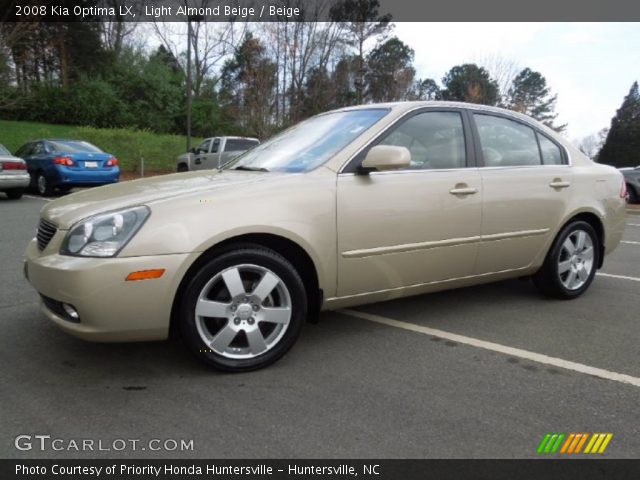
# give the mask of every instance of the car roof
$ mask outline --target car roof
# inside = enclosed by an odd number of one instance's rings
[[[535,120],[528,116],[515,111],[493,106],[466,102],[430,100],[428,101],[407,101],[379,103],[366,104],[339,108],[332,111],[342,111],[377,108],[386,108],[398,111],[407,111],[422,107],[435,108],[441,107],[444,108],[455,108],[470,109],[505,114],[519,118],[525,119],[530,121]]]

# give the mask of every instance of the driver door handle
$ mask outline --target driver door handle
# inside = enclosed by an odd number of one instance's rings
[[[561,179],[555,179],[548,185],[552,188],[566,188],[570,186],[570,182],[566,181],[562,181]]]
[[[469,187],[463,187],[459,188],[454,188],[449,191],[450,194],[455,195],[470,195],[478,193],[478,189],[477,188]]]

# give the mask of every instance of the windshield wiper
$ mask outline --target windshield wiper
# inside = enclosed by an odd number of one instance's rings
[[[265,168],[260,167],[256,167],[244,166],[242,165],[237,167],[233,168],[233,170],[250,171],[254,171],[269,172],[269,170]]]

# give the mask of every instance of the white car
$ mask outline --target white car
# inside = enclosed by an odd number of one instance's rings
[[[21,159],[12,155],[1,143],[0,146],[0,192],[4,192],[10,199],[18,199],[22,197],[24,191],[29,185],[30,181],[30,177],[28,173],[26,163]]]
[[[177,172],[200,170],[219,169],[235,158],[252,148],[260,144],[260,142],[257,138],[247,137],[230,137],[213,137],[203,140],[198,147],[192,148],[190,152],[180,155],[177,159]]]

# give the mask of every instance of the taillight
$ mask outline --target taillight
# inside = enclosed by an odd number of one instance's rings
[[[628,195],[627,187],[625,179],[623,179],[620,191],[620,198],[622,198],[627,199]]]
[[[53,159],[53,163],[56,164],[66,166],[74,166],[75,162],[69,157],[63,156],[58,156]]]
[[[25,163],[21,162],[5,161],[6,162],[2,162],[3,169],[6,170],[26,170],[27,168]]]
[[[119,164],[119,162],[117,158],[113,157],[107,161],[106,166],[111,167],[120,165]]]

